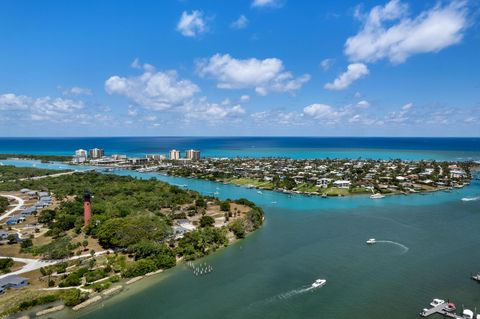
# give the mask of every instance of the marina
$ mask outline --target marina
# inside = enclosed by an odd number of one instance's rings
[[[448,301],[446,302],[440,299],[434,299],[430,304],[431,308],[426,308],[421,311],[420,316],[424,317],[428,317],[436,314],[441,315],[445,317],[457,319],[480,319],[480,314],[476,314],[476,308],[475,312],[469,309],[464,308],[461,315],[455,313],[456,307],[454,303]],[[463,308],[463,304],[462,307]]]

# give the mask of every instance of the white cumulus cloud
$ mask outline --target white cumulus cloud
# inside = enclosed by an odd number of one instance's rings
[[[63,90],[63,94],[66,95],[76,95],[74,96],[83,95],[88,95],[86,96],[92,95],[92,91],[88,88],[84,88],[76,86],[69,88]]]
[[[420,53],[437,52],[447,47],[460,42],[463,37],[463,32],[468,27],[466,1],[453,1],[444,5],[438,4],[414,17],[409,16],[408,5],[403,3],[399,0],[392,0],[383,6],[375,6],[366,16],[359,13],[356,16],[363,20],[363,27],[356,35],[348,38],[345,44],[345,53],[352,62],[374,62],[385,58],[395,64],[402,63],[410,56]]]
[[[181,16],[176,29],[183,35],[187,37],[194,37],[207,31],[206,23],[203,16],[203,12],[195,10],[190,13],[184,11]]]
[[[144,73],[138,76],[124,77],[115,75],[106,80],[105,85],[105,89],[108,94],[119,94],[127,97],[133,102],[138,105],[155,110],[165,110],[182,104],[186,101],[192,98],[194,94],[200,91],[199,86],[188,80],[178,79],[177,71],[156,71],[154,67],[150,65],[144,65]]]
[[[254,88],[257,93],[261,95],[266,95],[269,91],[282,92],[292,92],[301,88],[304,84],[310,80],[310,75],[306,74],[295,78],[291,72],[285,70],[282,60],[275,58],[269,58],[261,60],[255,58],[245,59],[236,59],[227,54],[222,55],[216,54],[210,58],[201,60],[197,63],[197,73],[203,77],[208,76],[217,80],[217,87],[224,89],[231,89]]]
[[[323,60],[322,60],[320,64],[320,67],[325,71],[329,70],[333,64],[334,63],[334,59],[328,58]]]
[[[17,95],[13,93],[6,93],[1,95],[0,96],[0,111],[14,111],[9,113],[20,118],[20,120],[30,119],[36,121],[43,120],[41,121],[62,122],[70,121],[74,118],[78,116],[80,110],[85,107],[84,101],[61,98],[55,98],[48,96],[40,97],[36,98],[23,95]]]
[[[253,0],[252,4],[250,5],[253,7],[280,7],[283,5],[283,1],[281,0]]]
[[[246,16],[242,15],[240,15],[240,17],[236,20],[232,22],[230,26],[235,29],[242,29],[247,27],[249,22]]]
[[[360,101],[355,105],[359,108],[365,109],[369,108],[370,104],[369,102],[365,100],[362,100]]]
[[[331,117],[335,113],[333,108],[329,105],[325,104],[321,104],[315,103],[317,104],[312,104],[304,108],[303,111],[306,114],[316,119],[327,119]]]
[[[346,88],[355,81],[365,76],[369,73],[368,67],[362,63],[355,63],[348,65],[347,69],[348,70],[338,76],[332,83],[325,84],[325,88],[329,90],[341,90]]]
[[[31,104],[33,100],[29,97],[21,95],[17,95],[12,93],[6,93],[1,95],[0,96],[0,110],[16,110],[27,109],[30,103]]]
[[[227,120],[231,121],[240,118],[246,114],[246,110],[239,104],[233,104],[228,100],[226,100],[221,103],[210,103],[205,97],[196,101],[192,101],[187,104],[182,108],[182,112],[184,116],[187,121],[200,119],[206,121],[210,123],[219,123],[223,122]]]

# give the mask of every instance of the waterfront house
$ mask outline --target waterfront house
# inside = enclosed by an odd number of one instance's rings
[[[327,188],[330,183],[333,180],[330,178],[320,178],[317,182],[317,186],[319,186],[323,188]]]
[[[462,170],[457,169],[455,170],[450,171],[450,177],[453,178],[462,178],[466,175],[464,171]]]
[[[350,181],[344,180],[338,180],[333,182],[333,186],[338,188],[347,189],[350,187],[351,183]]]

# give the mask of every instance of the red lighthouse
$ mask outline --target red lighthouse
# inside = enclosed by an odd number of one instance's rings
[[[91,195],[87,190],[84,195],[84,225],[86,226],[90,223],[91,217]]]

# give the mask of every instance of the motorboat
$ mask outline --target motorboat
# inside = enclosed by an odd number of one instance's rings
[[[320,196],[323,198],[327,198],[327,194],[324,193]]]
[[[452,312],[456,310],[456,307],[454,303],[449,302],[444,308],[444,310],[448,312]]]
[[[369,197],[372,199],[380,199],[385,197],[385,196],[379,193],[376,193],[372,195]]]
[[[317,288],[322,286],[326,284],[326,280],[324,279],[318,279],[313,283],[312,283],[311,287],[313,288]]]
[[[445,303],[445,301],[441,299],[433,299],[433,301],[429,304],[433,307],[436,307],[440,305]]]
[[[480,282],[480,273],[475,274],[477,275],[472,275],[472,277],[471,278],[476,281],[479,282]]]
[[[371,245],[376,244],[376,242],[375,238],[371,238],[367,240],[366,243],[366,244]]]
[[[474,315],[473,311],[469,310],[470,309],[465,309],[464,311],[463,309],[463,314],[462,314],[463,316],[462,317],[466,319],[474,319]]]

